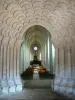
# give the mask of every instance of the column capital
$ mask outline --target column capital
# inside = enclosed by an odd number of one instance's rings
[[[15,36],[14,38],[10,38],[9,45],[10,46],[14,46],[16,41],[16,40]]]
[[[7,37],[3,37],[2,41],[2,45],[5,46],[7,46],[9,42],[9,39],[11,38]],[[2,37],[1,36],[1,38],[2,38]]]
[[[68,46],[63,49],[68,53],[71,52],[71,46]]]
[[[20,47],[23,40],[21,39],[17,40],[16,40],[15,44],[16,48],[18,45]]]

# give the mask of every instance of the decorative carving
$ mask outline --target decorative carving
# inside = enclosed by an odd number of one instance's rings
[[[15,43],[16,48],[17,47],[20,47],[23,40],[17,40]]]
[[[2,42],[2,44],[3,46],[8,45],[8,44],[10,37],[3,37]]]
[[[10,46],[14,46],[15,42],[16,42],[16,38],[14,37],[15,38],[10,38],[9,44]]]
[[[0,13],[0,34],[3,36],[9,36],[10,34],[10,37],[15,36],[16,36],[17,39],[17,35],[18,32],[19,34],[18,36],[22,37],[25,31],[26,31],[26,27],[29,27],[34,25],[35,24],[41,25],[48,29],[49,29],[50,33],[51,33],[53,42],[57,45],[62,44],[62,41],[64,46],[67,42],[67,44],[71,42],[74,42],[75,40],[75,33],[74,35],[75,31],[75,9],[74,11],[75,7],[75,1],[73,0],[71,2],[66,0],[63,0],[63,2],[61,2],[58,0],[50,0],[46,1],[42,0],[39,2],[39,0],[37,0],[37,3],[36,0],[32,1],[32,2],[28,0],[28,1],[23,0],[15,1],[17,0],[12,1],[12,0],[7,1],[5,0],[4,2],[1,0],[0,4],[1,4],[2,11]],[[16,32],[16,35],[12,35],[15,34]],[[12,32],[9,31],[13,30],[12,31]],[[15,29],[15,33],[14,32]],[[64,38],[64,42],[63,40]],[[7,10],[4,10],[5,9]]]

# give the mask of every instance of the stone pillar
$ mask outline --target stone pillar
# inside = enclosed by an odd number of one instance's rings
[[[65,62],[64,60],[65,64],[65,69],[66,77],[69,78],[71,77],[71,47],[69,46],[68,45],[65,49]]]
[[[49,61],[50,71],[52,75],[53,73],[53,66],[54,68],[52,61],[52,44],[50,39],[50,45],[49,43],[50,47],[49,53],[50,51],[49,56]]]
[[[72,91],[75,96],[75,44],[72,44],[71,47],[71,83],[73,81],[72,87]]]
[[[48,65],[48,44],[46,42],[46,62],[47,70],[49,70]]]
[[[7,57],[6,59],[7,55],[7,48],[6,44],[3,48],[3,59],[4,57],[3,62],[4,60],[3,67],[3,79],[6,79],[7,77]]]
[[[24,49],[22,45],[24,56],[23,54],[24,58],[23,56],[24,62],[23,61],[24,64],[24,71],[26,68],[26,59],[27,61],[26,56],[26,43],[24,41]]]
[[[61,47],[59,50],[59,60],[60,72],[60,77],[64,77],[65,76],[64,73],[64,55],[65,57],[64,52],[64,47]]]
[[[24,60],[25,53],[23,49],[23,45],[22,44],[20,51],[21,49],[20,54],[20,73],[22,73],[23,72],[25,68],[24,69],[25,64],[24,66],[25,60],[24,62],[25,58]]]
[[[2,43],[2,38],[4,37],[0,36],[0,79],[2,79],[2,56],[3,54],[2,49],[2,45],[1,47]]]
[[[17,49],[17,78],[20,73],[20,45]]]
[[[27,67],[29,67],[29,45],[27,45],[27,57],[26,55],[27,59]]]
[[[7,77],[9,80],[10,76],[10,48],[8,44],[7,51]]]
[[[17,51],[15,45],[14,47],[14,77],[18,76],[17,75]]]
[[[22,84],[20,76],[20,66],[21,68],[20,63],[20,51],[22,40],[17,40],[15,43],[16,56],[16,64],[15,62],[16,66],[16,70],[15,68],[16,72],[16,76],[15,80],[16,86],[16,91],[18,91],[22,90]]]
[[[72,93],[73,92],[72,88],[73,90],[73,86],[74,82],[72,78],[72,49],[70,45],[67,45],[65,48],[65,62],[66,66],[65,67],[65,71],[66,75],[64,76],[66,76],[66,80],[67,80],[65,88],[66,88],[66,93]]]
[[[46,46],[43,46],[43,65],[45,68],[45,48],[44,47]],[[40,52],[42,53],[41,50]]]
[[[46,65],[46,43],[44,48],[45,50],[44,49],[45,52],[45,67]]]
[[[3,73],[3,79],[6,79],[7,77],[7,48],[9,40],[9,37],[4,37],[2,41],[2,47],[1,45],[2,54],[2,58],[3,56],[2,61]]]
[[[60,77],[60,73],[59,62],[59,48],[55,48],[55,66],[56,64],[55,68],[55,72],[56,76]]]
[[[1,50],[1,64],[2,68],[1,72],[2,70],[2,76],[1,83],[2,91],[1,89],[2,93],[8,93],[8,89],[9,87],[7,77],[7,49],[9,41],[9,37],[3,37],[2,41]]]
[[[45,64],[46,67],[46,43],[44,48],[45,54],[44,52],[45,56],[45,62],[44,60]]]
[[[71,74],[72,78],[75,78],[75,46],[73,44],[71,47]]]
[[[54,89],[55,91],[59,91],[60,89],[60,85],[59,87],[60,81],[60,72],[59,59],[59,48],[56,47],[55,50],[55,76],[54,85]]]
[[[28,50],[27,45],[27,41],[25,41],[25,57],[24,55],[25,63],[25,68],[29,67],[28,66]]]
[[[42,63],[45,68],[47,66],[45,65],[45,46],[43,45],[42,50],[40,51],[41,52],[41,54],[43,55],[42,60],[44,61]],[[42,54],[43,51],[43,54]],[[42,51],[42,52],[41,52]]]
[[[10,78],[14,78],[14,44],[16,40],[16,38],[12,38],[9,42],[9,48],[10,60]]]
[[[16,61],[17,65],[16,67],[17,69],[17,73],[16,74],[18,78],[20,74],[20,53],[21,43],[22,41],[21,40],[17,40],[15,44],[16,50],[16,57],[17,63]]]
[[[3,77],[3,46],[1,44],[0,49],[0,76],[2,80]]]

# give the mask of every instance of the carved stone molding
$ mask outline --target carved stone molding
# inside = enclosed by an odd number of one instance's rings
[[[10,37],[3,37],[2,41],[2,45],[5,46],[7,46],[9,42]]]
[[[23,40],[21,38],[19,41],[18,39],[15,43],[15,46],[18,47],[20,47]]]
[[[14,46],[15,42],[16,42],[16,38],[14,37],[15,38],[10,38],[9,45],[10,46]]]

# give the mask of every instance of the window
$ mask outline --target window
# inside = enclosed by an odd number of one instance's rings
[[[36,51],[39,49],[35,46],[34,49]]]

